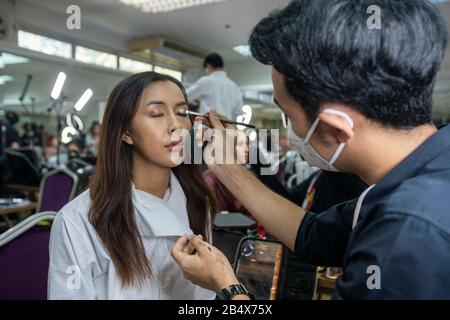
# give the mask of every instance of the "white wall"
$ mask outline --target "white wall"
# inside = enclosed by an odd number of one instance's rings
[[[271,74],[271,67],[262,64],[253,59],[248,59],[248,60],[236,62],[226,63],[225,68],[230,78],[234,81],[241,87],[251,87],[255,86],[260,87],[272,87]]]

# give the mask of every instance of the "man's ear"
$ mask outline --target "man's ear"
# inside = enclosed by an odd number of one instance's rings
[[[127,132],[122,135],[122,141],[123,141],[129,145],[133,145],[134,143],[129,133]]]
[[[352,138],[354,133],[353,129],[353,125],[351,124],[347,118],[341,115],[323,112],[319,114],[320,121],[327,124],[331,127],[338,131],[338,138],[340,143],[346,143]],[[349,112],[345,111],[347,114]]]

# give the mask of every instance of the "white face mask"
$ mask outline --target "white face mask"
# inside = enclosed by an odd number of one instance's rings
[[[308,132],[304,139],[296,135],[292,128],[291,122],[289,120],[288,127],[288,138],[290,142],[310,166],[319,168],[328,171],[339,171],[334,165],[347,143],[341,143],[332,157],[329,161],[325,160],[312,146],[309,142],[319,123],[320,119],[319,116],[314,122]],[[338,110],[332,109],[327,109],[322,112],[337,115],[344,117],[349,123],[353,129],[353,122],[349,115],[344,112]]]

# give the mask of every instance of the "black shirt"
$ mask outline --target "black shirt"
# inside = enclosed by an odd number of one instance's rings
[[[343,266],[345,274],[338,279],[334,299],[450,299],[450,125],[439,131],[425,142],[404,160],[377,184],[365,197],[361,210],[359,221],[356,227],[352,232],[352,221],[357,199],[336,206],[320,214],[307,213],[300,226],[297,237],[295,249],[297,255],[306,262],[318,265]]]

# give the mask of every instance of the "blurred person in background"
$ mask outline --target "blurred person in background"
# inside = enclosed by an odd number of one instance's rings
[[[18,132],[15,126],[19,120],[19,116],[14,112],[8,111],[5,115],[4,120],[0,123],[2,123],[1,138],[2,148],[7,148],[18,149],[20,146],[20,137]]]
[[[236,120],[237,116],[242,114],[242,108],[244,104],[242,94],[239,88],[227,75],[224,69],[224,62],[222,57],[216,53],[212,53],[205,58],[203,66],[206,75],[202,77],[187,90],[188,100],[191,105],[197,100],[200,104],[200,113],[205,113],[213,109],[231,119]]]
[[[100,123],[98,121],[94,121],[91,125],[86,136],[85,141],[87,151],[95,155],[97,154],[97,148],[99,140],[100,133],[101,127]]]

